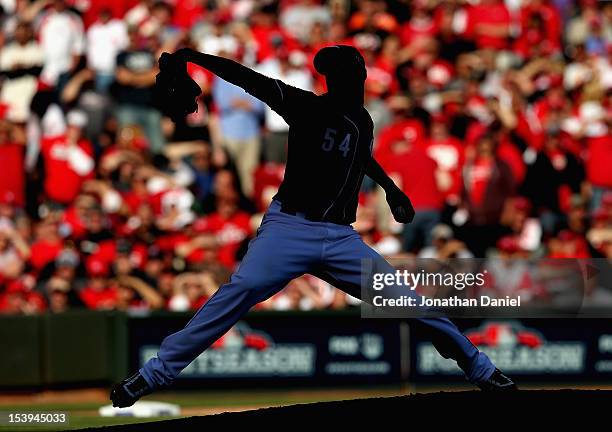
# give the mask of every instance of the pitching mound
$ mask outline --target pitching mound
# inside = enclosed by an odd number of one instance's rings
[[[360,427],[360,431],[366,425],[378,425],[379,429],[407,428],[415,423],[436,425],[441,423],[458,425],[475,424],[484,419],[494,419],[498,428],[510,423],[523,422],[528,424],[536,420],[556,423],[568,419],[586,419],[590,423],[607,416],[612,406],[612,391],[594,390],[590,391],[576,390],[561,390],[551,391],[541,390],[537,391],[520,391],[507,394],[489,394],[475,391],[463,392],[444,392],[395,397],[362,399],[297,405],[223,414],[100,428],[90,428],[85,430],[111,432],[120,431],[178,431],[195,430],[202,431],[239,430],[246,427],[250,430],[262,430],[266,428],[293,429],[302,426],[318,426],[323,430],[332,428],[334,423],[343,427]]]

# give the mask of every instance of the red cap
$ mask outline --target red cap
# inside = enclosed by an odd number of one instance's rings
[[[92,277],[104,277],[108,275],[109,269],[107,263],[100,259],[96,257],[91,257],[86,261],[86,266],[88,274]]]
[[[531,204],[529,200],[527,198],[523,197],[516,197],[514,200],[514,206],[517,211],[522,211],[529,212],[531,208]]]
[[[557,73],[552,73],[554,74],[549,75],[550,85],[551,88],[556,87],[562,87],[563,85],[563,77],[562,75]]]
[[[559,232],[558,236],[557,236],[559,240],[568,242],[570,241],[574,241],[576,238],[576,234],[573,232],[569,230],[563,230]]]
[[[444,112],[440,112],[438,113],[433,113],[431,117],[432,123],[443,123],[447,124],[449,120],[449,117]]]
[[[521,249],[516,238],[512,236],[504,236],[498,240],[496,245],[499,250],[503,252],[509,253],[513,253],[517,252]]]
[[[15,280],[8,284],[6,291],[8,293],[24,293],[28,290],[24,282],[18,279],[19,280]]]

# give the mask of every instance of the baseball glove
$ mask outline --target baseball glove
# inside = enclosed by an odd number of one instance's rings
[[[186,63],[180,56],[175,54],[164,53],[160,56],[159,63],[159,72],[156,77],[155,92],[156,103],[159,109],[166,115],[176,122],[182,119],[186,116],[197,111],[197,104],[196,99],[201,93],[201,89],[193,79],[188,75]]]

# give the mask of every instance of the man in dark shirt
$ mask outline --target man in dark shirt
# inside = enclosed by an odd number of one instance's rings
[[[137,125],[142,128],[149,142],[150,150],[155,153],[161,152],[165,142],[161,127],[161,113],[153,107],[153,88],[155,84],[155,77],[158,71],[153,51],[147,46],[140,43],[136,29],[130,29],[130,43],[127,49],[117,54],[117,61],[115,95],[118,103],[117,118],[121,126],[128,126]]]
[[[358,190],[365,173],[382,186],[396,221],[409,223],[415,215],[410,201],[391,180],[372,157],[373,123],[363,105],[364,85],[366,74],[364,60],[355,48],[347,46],[335,46],[322,49],[314,59],[315,68],[326,77],[329,92],[321,96],[295,88],[255,72],[233,61],[188,50],[182,50],[175,54],[185,62],[192,62],[206,68],[220,77],[242,88],[267,104],[290,124],[288,158],[284,180],[238,270],[196,314],[183,330],[169,336],[163,341],[157,356],[148,361],[140,371],[113,388],[111,395],[114,406],[129,406],[142,396],[158,388],[169,385],[187,365],[234,325],[251,307],[278,292],[295,278],[309,272],[356,297],[361,297],[362,267],[364,261],[370,270],[377,273],[394,273],[394,269],[376,252],[365,244],[357,233],[349,224],[355,221]],[[485,354],[481,353],[446,317],[423,317],[417,319],[430,330],[436,347],[444,356],[455,359],[470,381],[487,390],[502,390],[515,388],[514,383],[498,371]],[[162,56],[160,62],[161,68],[170,58]],[[157,81],[171,85],[167,76]],[[417,296],[411,291],[402,293]]]

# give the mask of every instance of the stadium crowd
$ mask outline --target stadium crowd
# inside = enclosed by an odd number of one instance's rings
[[[0,312],[9,313],[61,312],[69,308],[190,310],[200,307],[232,273],[282,179],[288,126],[269,108],[237,88],[191,64],[188,71],[203,90],[197,112],[174,124],[155,103],[154,85],[159,54],[186,46],[235,59],[292,85],[324,93],[325,83],[310,63],[318,48],[338,43],[351,44],[359,48],[367,62],[366,106],[375,123],[375,156],[411,199],[418,214],[411,225],[395,224],[377,187],[365,179],[355,229],[383,255],[437,258],[485,256],[575,258],[612,257],[612,2],[591,0],[167,0],[0,0]],[[347,307],[355,300],[309,276],[304,276],[258,307],[278,310]]]

